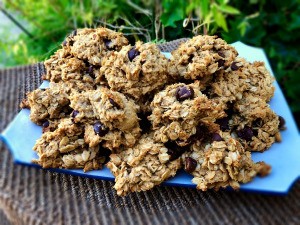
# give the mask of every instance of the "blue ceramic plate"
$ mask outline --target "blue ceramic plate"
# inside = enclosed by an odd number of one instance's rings
[[[287,103],[276,81],[274,84],[276,88],[275,95],[270,103],[272,109],[279,115],[283,116],[286,121],[286,125],[288,129],[282,132],[282,142],[273,144],[270,149],[263,153],[252,153],[254,161],[264,161],[272,166],[272,173],[268,176],[264,178],[257,177],[250,183],[241,185],[241,190],[247,191],[266,192],[282,194],[286,194],[293,183],[300,176],[300,140],[298,131]],[[13,154],[15,162],[21,164],[32,166],[38,166],[31,163],[32,158],[37,158],[36,154],[32,149],[36,140],[42,135],[42,129],[30,121],[29,116],[29,110],[23,108],[20,112],[1,135],[1,137]],[[265,62],[267,69],[272,72],[266,57],[262,49],[251,47],[239,42],[233,44],[241,56],[252,62],[256,60]],[[79,169],[70,170],[64,169],[53,169],[54,171],[87,177],[106,180],[114,180],[113,176],[107,168],[104,169],[85,173]],[[173,186],[194,187],[196,186],[191,182],[192,176],[180,170],[175,177],[162,184]],[[170,57],[170,53],[165,53],[166,57]],[[46,82],[41,86],[47,86]]]

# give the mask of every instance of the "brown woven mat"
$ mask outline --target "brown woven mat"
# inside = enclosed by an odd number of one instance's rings
[[[133,193],[126,197],[118,197],[112,187],[113,182],[92,179],[56,173],[34,168],[14,164],[11,155],[6,147],[0,142],[0,200],[1,216],[5,215],[12,224],[94,224],[180,224],[294,224],[300,224],[300,181],[297,182],[287,196],[274,196],[249,193],[221,191],[217,192],[211,191],[203,192],[193,189],[174,187],[157,187],[150,191],[142,193]],[[40,64],[0,71],[0,131],[2,131],[18,112],[18,103],[27,91],[37,88],[41,82],[40,78],[44,71],[44,67]],[[160,45],[162,51],[171,51],[178,45],[178,41]],[[0,224],[6,224],[6,220],[1,218]]]

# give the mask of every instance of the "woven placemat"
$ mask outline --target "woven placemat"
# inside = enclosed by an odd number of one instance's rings
[[[0,143],[0,207],[2,211],[0,217],[5,215],[12,224],[24,224],[28,225],[37,224],[105,224],[109,225],[116,224],[217,224],[300,224],[300,182],[298,181],[287,196],[275,196],[250,193],[218,191],[220,192],[211,191],[203,192],[188,188],[170,187],[159,186],[150,191],[139,193],[133,193],[125,197],[118,197],[112,187],[114,182],[111,182],[55,173],[40,169],[14,164],[10,153],[4,144]],[[37,88],[41,82],[41,75],[45,72],[42,64],[32,65],[4,70],[0,70],[0,132],[4,129],[17,113],[19,101],[24,97],[26,92]],[[181,42],[186,40],[183,39],[160,45],[161,51],[172,51]],[[0,224],[6,224],[6,218],[0,220]]]

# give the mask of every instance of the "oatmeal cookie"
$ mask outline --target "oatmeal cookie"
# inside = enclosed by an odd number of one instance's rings
[[[242,99],[236,102],[234,105],[235,112],[232,117],[232,124],[235,129],[237,136],[246,149],[252,151],[263,151],[267,149],[276,141],[281,141],[280,128],[280,120],[279,116],[272,111],[267,103],[259,97],[255,95],[245,93]]]
[[[255,95],[265,101],[269,101],[274,94],[275,89],[272,83],[274,79],[267,70],[262,62],[258,62],[250,63],[243,58],[237,57],[233,63],[226,69],[222,69],[215,72],[211,77],[210,81],[203,84],[202,79],[201,81],[202,85],[201,90],[209,99],[211,99],[217,103],[222,105],[224,109],[227,109],[228,103],[231,104],[238,100],[242,98],[244,92],[249,93],[252,95]]]
[[[211,130],[217,130],[220,128],[214,123],[217,118],[224,117],[225,113],[219,106],[202,94],[199,88],[199,82],[189,84],[179,83],[167,86],[164,90],[156,94],[152,103],[151,102],[152,113],[148,118],[152,123],[152,127],[154,131],[154,139],[161,142],[176,141],[181,142],[182,145],[189,142],[190,137],[196,134],[198,125],[202,125]]]
[[[74,124],[70,118],[66,118],[61,121],[57,129],[52,132],[51,131],[44,133],[40,139],[38,139],[33,149],[37,152],[39,158],[32,161],[38,164],[44,168],[82,168],[86,171],[94,169],[100,169],[105,160],[99,153],[99,146],[91,147],[84,143],[83,134],[84,131],[82,125]]]
[[[90,92],[81,92],[83,93],[76,92],[72,92],[69,98],[70,100],[70,106],[73,110],[71,114],[71,118],[72,117],[74,122],[77,123],[90,123],[96,120],[96,114],[95,114],[91,103],[89,97]]]
[[[207,87],[203,92],[207,95],[209,99],[213,99],[216,102],[223,105],[226,110],[226,104],[229,103],[233,103],[237,100],[241,99],[243,94],[245,91],[250,89],[247,81],[248,77],[247,76],[242,69],[233,70],[229,68],[225,70],[220,70],[216,72],[213,76],[214,77]]]
[[[46,70],[46,74],[42,76],[44,80],[48,80],[52,82],[57,82],[61,80],[62,80],[62,73],[66,74],[67,70],[65,69],[69,66],[66,65],[68,61],[69,58],[71,58],[70,53],[64,49],[59,49],[47,60],[44,63],[45,68]],[[78,71],[78,65],[77,68],[73,66],[74,67],[69,68],[71,73],[77,72],[80,72],[81,69]],[[77,65],[79,64],[74,64]]]
[[[117,32],[110,30],[106,28],[98,28],[94,29],[88,28],[78,29],[71,34],[66,40],[63,44],[63,49],[70,49],[70,53],[75,57],[88,62],[92,65],[99,66],[101,65],[102,58],[111,52],[120,50],[122,46],[128,45],[128,40],[124,37],[122,33]]]
[[[229,67],[234,60],[238,54],[236,50],[232,46],[228,45],[225,41],[215,36],[200,35],[195,37],[180,45],[179,48],[172,52],[172,56],[169,71],[173,76],[179,75],[179,77],[189,80],[195,80],[200,79],[206,82],[210,80],[209,77],[217,71],[225,68]]]
[[[180,158],[171,161],[168,153],[168,149],[161,143],[155,143],[150,135],[143,135],[135,146],[124,151],[118,154],[112,154],[108,163],[107,166],[111,171],[115,177],[115,183],[114,187],[116,190],[118,195],[125,195],[132,192],[146,191],[161,183],[167,179],[174,176],[180,167]]]
[[[268,102],[272,98],[274,94],[275,88],[273,84],[274,79],[266,68],[263,62],[256,62],[250,63],[245,60],[246,59],[240,58],[235,58],[237,59],[233,62],[228,70],[231,71],[235,71],[239,73],[241,73],[247,77],[246,81],[247,85],[246,91],[251,94],[257,96],[263,100]]]
[[[45,120],[42,125],[42,133],[48,132],[50,131],[52,132],[58,128],[58,126],[61,122],[62,121],[66,119],[64,118],[60,119],[53,119]]]
[[[30,120],[37,124],[41,125],[47,120],[52,119],[56,119],[65,117],[70,113],[69,101],[68,97],[65,92],[61,89],[59,85],[52,85],[51,88],[43,89],[37,89],[27,94],[27,100],[23,103],[23,107],[27,107],[30,108]]]
[[[103,60],[103,64],[100,70],[101,77],[95,78],[98,82],[105,77],[111,89],[119,91],[132,97],[137,100],[144,96],[148,95],[162,87],[170,80],[167,72],[168,62],[167,58],[163,55],[155,44],[150,43],[142,44],[141,42],[137,42],[135,46],[125,46],[118,52],[114,52],[108,57]]]
[[[252,161],[250,152],[244,150],[243,146],[239,142],[239,141],[231,137],[229,133],[222,132],[212,134],[211,141],[207,143],[196,141],[191,147],[191,151],[184,154],[182,157],[184,164],[185,170],[194,176],[192,182],[196,184],[198,189],[205,191],[212,188],[216,189],[223,188],[230,186],[234,189],[239,189],[240,185],[239,183],[245,183],[249,182],[258,174],[265,177],[270,171],[271,167],[263,162],[255,163]]]
[[[75,123],[88,123],[85,128],[85,141],[92,147],[100,143],[107,148],[112,149],[118,148],[121,145],[132,147],[136,141],[140,136],[141,131],[139,125],[139,119],[137,115],[139,108],[133,101],[122,94],[108,89],[104,87],[100,87],[93,91],[89,91],[82,93],[75,93],[70,97],[71,103],[70,105],[74,110],[71,115]]]
[[[100,70],[93,70],[93,67],[87,67],[84,62],[76,58],[69,56],[65,58],[59,58],[58,53],[63,50],[60,49],[49,59],[44,62],[45,67],[47,72],[43,77],[44,80],[48,80],[51,82],[59,83],[65,86],[69,89],[73,88],[79,91],[88,90],[94,89],[95,85],[94,81],[95,73]]]
[[[47,71],[43,78],[50,81],[50,88],[35,90],[27,95],[27,99],[22,102],[22,106],[31,109],[30,119],[43,127],[43,134],[33,147],[39,158],[32,161],[45,168],[81,168],[85,171],[99,169],[110,159],[107,165],[115,177],[115,188],[118,195],[125,195],[131,192],[146,191],[174,176],[179,168],[183,165],[185,170],[194,176],[193,181],[200,190],[225,188],[229,186],[238,190],[240,183],[250,182],[256,175],[268,175],[271,167],[263,162],[252,162],[250,151],[264,151],[276,141],[281,141],[279,130],[285,129],[284,119],[273,112],[267,103],[274,94],[273,78],[267,70],[262,62],[251,63],[242,58],[237,57],[237,51],[223,40],[215,36],[199,35],[182,44],[173,52],[170,61],[166,58],[155,44],[138,42],[133,46],[128,44],[128,40],[120,33],[104,28],[86,28],[73,31],[62,44],[62,48],[44,63]]]

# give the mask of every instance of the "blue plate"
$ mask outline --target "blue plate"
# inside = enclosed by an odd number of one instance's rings
[[[241,185],[241,190],[248,191],[265,192],[282,194],[286,194],[294,182],[300,175],[300,140],[298,130],[287,103],[279,87],[277,82],[274,83],[276,89],[275,94],[270,103],[272,109],[279,115],[283,116],[286,121],[286,125],[288,129],[282,132],[282,142],[273,144],[270,149],[263,153],[252,153],[254,161],[264,161],[272,166],[272,172],[269,176],[262,178],[257,177],[250,183]],[[37,158],[37,154],[32,149],[36,140],[42,135],[42,128],[29,121],[29,109],[23,109],[20,112],[3,132],[1,135],[2,140],[7,144],[13,155],[16,163],[39,167],[31,162],[32,158]],[[239,42],[232,44],[237,50],[240,56],[245,58],[249,61],[261,61],[265,62],[267,69],[273,74],[270,66],[262,49],[251,47]],[[58,172],[106,180],[114,180],[113,176],[106,167],[102,170],[90,171],[85,173],[80,169],[69,170],[67,169],[50,169]],[[196,187],[191,181],[192,176],[181,170],[175,177],[164,182],[163,185],[187,187]],[[163,53],[169,58],[171,53]],[[41,86],[47,86],[48,82],[44,82]]]

